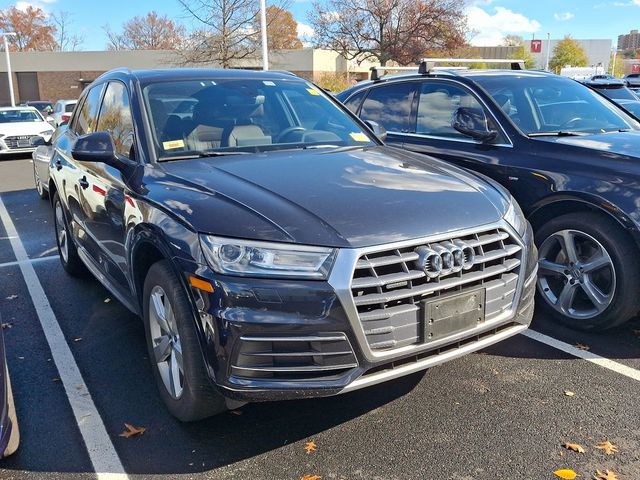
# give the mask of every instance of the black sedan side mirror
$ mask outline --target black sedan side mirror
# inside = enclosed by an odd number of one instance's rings
[[[454,113],[452,120],[452,127],[457,131],[476,140],[487,142],[494,140],[498,134],[498,130],[491,130],[488,125],[488,120],[484,112],[481,108],[459,107]]]
[[[374,121],[368,120],[364,122],[366,123],[366,124],[380,141],[385,141],[387,136],[387,132],[385,127]]]
[[[107,132],[95,132],[78,137],[71,150],[72,155],[75,160],[89,162],[100,162],[114,166],[116,166],[116,160],[115,149],[111,135]]]

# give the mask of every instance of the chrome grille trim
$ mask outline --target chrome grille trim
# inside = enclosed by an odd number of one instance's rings
[[[515,315],[514,309],[521,294],[523,280],[519,274],[526,262],[527,253],[520,237],[506,221],[502,220],[495,223],[454,232],[448,232],[421,239],[402,240],[388,244],[359,248],[339,250],[336,261],[329,278],[329,283],[334,289],[352,326],[354,333],[366,361],[375,362],[431,350],[451,341],[456,341],[505,323]],[[474,274],[474,279],[482,283],[485,288],[501,293],[500,298],[506,292],[511,298],[508,303],[492,302],[496,310],[485,316],[485,321],[471,331],[463,331],[444,338],[425,343],[414,334],[410,337],[406,329],[416,328],[416,320],[407,318],[403,321],[398,314],[418,316],[418,302],[412,303],[411,298],[415,293],[399,300],[392,300],[397,304],[385,305],[368,304],[365,309],[355,303],[368,301],[353,296],[351,289],[354,271],[358,268],[373,267],[372,263],[392,265],[408,261],[400,255],[412,252],[416,246],[450,241],[455,239],[472,236],[474,240],[464,239],[479,252],[484,246],[499,241],[508,240],[503,244],[519,246],[519,251],[511,258],[496,259],[482,274],[476,269],[449,274],[440,279],[440,286],[431,292],[434,297],[439,294],[438,288],[446,288],[453,292],[464,289],[469,274]],[[395,331],[402,331],[407,334],[405,340],[412,338],[413,343],[396,344],[393,348],[373,349],[365,332],[389,331],[380,328],[392,326]],[[400,286],[383,293],[384,296],[401,295],[405,288]],[[430,291],[431,285],[421,279],[413,283],[422,283],[430,289],[420,291],[420,295]],[[485,249],[481,253],[489,253],[492,248]],[[403,269],[405,273],[415,268]],[[385,299],[376,297],[376,302]],[[391,258],[398,258],[391,264]],[[465,276],[465,280],[460,280],[460,276]],[[491,273],[498,274],[491,278]]]
[[[25,146],[18,146],[18,142],[21,140],[24,141],[26,140],[30,142],[31,136],[22,135],[20,136],[8,136],[3,138],[3,140],[8,149],[15,149],[34,148],[30,144]]]

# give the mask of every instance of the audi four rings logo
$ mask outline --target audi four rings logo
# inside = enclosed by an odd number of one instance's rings
[[[445,242],[429,246],[419,246],[415,251],[420,256],[416,262],[417,267],[423,270],[428,278],[435,278],[439,276],[471,269],[475,261],[475,251],[470,245],[460,240],[455,240],[452,242]]]

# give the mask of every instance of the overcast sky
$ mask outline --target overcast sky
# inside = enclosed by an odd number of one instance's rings
[[[640,29],[640,0],[476,0],[469,0],[467,4],[468,23],[471,30],[479,33],[471,39],[471,43],[477,45],[497,45],[506,34],[517,34],[527,38],[545,38],[548,32],[554,39],[569,34],[576,38],[612,38],[615,47],[618,35],[633,29]],[[40,0],[12,2],[0,0],[0,7],[4,8],[15,3],[21,9],[30,4],[41,8],[46,11],[64,10],[73,14],[71,29],[84,36],[83,50],[103,50],[107,42],[103,27],[108,24],[113,30],[118,30],[123,22],[136,15],[143,15],[153,9],[187,24],[187,18],[176,0]],[[291,9],[299,25],[299,34],[310,37],[313,33],[308,25],[307,13],[312,7],[312,0],[291,0]]]

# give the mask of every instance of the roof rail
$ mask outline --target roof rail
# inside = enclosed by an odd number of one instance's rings
[[[390,67],[374,66],[370,68],[371,73],[369,78],[374,81],[380,80],[384,75],[378,75],[380,71],[384,72],[389,70],[396,71],[415,71],[418,67]]]
[[[428,74],[435,68],[436,64],[449,63],[491,63],[510,64],[511,70],[525,70],[525,64],[524,60],[518,59],[487,59],[481,58],[469,59],[447,58],[422,58],[419,63],[419,74]]]

